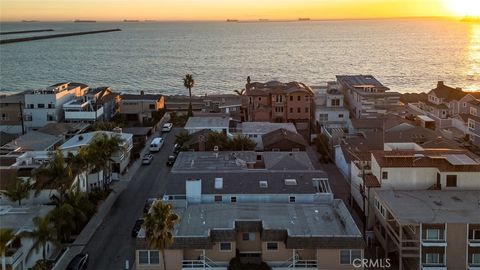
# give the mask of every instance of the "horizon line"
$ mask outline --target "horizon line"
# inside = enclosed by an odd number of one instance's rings
[[[73,19],[55,19],[51,20],[31,19],[0,20],[0,23],[25,22],[75,22],[75,20],[102,22],[124,22],[124,20],[143,22],[225,22],[228,20],[235,20],[238,22],[259,22],[263,23],[272,22],[298,22],[321,21],[343,21],[366,20],[381,20],[404,19],[458,19],[472,17],[477,17],[475,16],[452,16],[446,15],[440,16],[404,16],[382,17],[376,17],[366,18],[362,17],[330,18],[312,18],[307,17],[276,19],[270,19],[267,17],[260,17],[257,19],[237,19],[233,17],[232,18],[218,19],[151,19],[147,18],[143,19],[130,18],[116,19],[81,19],[77,18]],[[301,18],[308,18],[308,20],[298,20]]]

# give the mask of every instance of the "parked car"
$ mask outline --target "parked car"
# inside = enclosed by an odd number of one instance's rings
[[[153,159],[153,155],[149,153],[148,153],[144,155],[142,159],[142,163],[143,165],[147,165],[151,163]]]
[[[171,123],[165,123],[162,127],[162,132],[170,132],[173,126],[173,124]]]
[[[88,264],[89,257],[88,253],[82,253],[78,254],[71,260],[66,269],[67,270],[83,270],[87,268]]]
[[[142,218],[138,219],[137,219],[135,223],[133,228],[132,229],[131,236],[133,237],[137,237],[138,234],[144,222],[144,219]]]
[[[166,166],[173,166],[174,162],[175,163],[177,157],[176,155],[173,155],[169,156],[166,164],[168,165]]]
[[[149,148],[150,152],[156,152],[160,151],[160,150],[164,143],[164,139],[160,137],[157,137],[152,140],[152,141]]]
[[[148,213],[149,210],[151,206],[157,199],[158,198],[150,198],[146,200],[143,211],[144,213]]]

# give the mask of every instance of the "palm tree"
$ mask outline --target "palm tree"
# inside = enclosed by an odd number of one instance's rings
[[[56,239],[62,242],[68,242],[72,233],[78,227],[74,220],[75,216],[74,215],[74,208],[70,204],[66,203],[62,203],[57,205],[53,210],[49,212],[48,216],[55,229],[56,233]]]
[[[8,245],[15,236],[14,235],[12,230],[8,229],[0,228],[0,252],[2,259],[2,270],[6,270],[6,253],[8,249]]]
[[[207,147],[210,151],[214,148],[212,147],[218,146],[222,151],[229,150],[229,140],[226,134],[225,134],[221,132],[211,132],[207,137]]]
[[[166,270],[165,252],[165,248],[173,243],[173,238],[172,231],[175,224],[179,221],[179,217],[172,210],[172,206],[169,204],[167,204],[160,200],[157,200],[152,206],[149,212],[145,216],[145,224],[144,222],[146,237],[147,241],[150,248],[160,250],[162,254],[163,265],[163,269]]]
[[[244,135],[238,135],[229,141],[230,149],[230,150],[241,151],[250,151],[255,149],[256,143],[246,136]]]
[[[2,191],[1,193],[8,197],[11,201],[16,202],[18,202],[18,205],[21,206],[21,201],[24,199],[28,198],[30,194],[29,193],[32,187],[28,180],[26,181],[18,177],[16,177],[15,184],[8,188],[7,189],[6,191]]]
[[[72,169],[66,161],[63,153],[59,150],[57,150],[51,154],[51,158],[46,166],[41,168],[35,172],[34,176],[36,179],[36,184],[38,191],[47,187],[52,187],[58,190],[61,197],[69,187],[68,185],[72,179],[73,175]]]
[[[234,90],[234,94],[235,93],[240,96],[244,95],[246,91],[244,90],[246,89],[241,89],[243,90]]]
[[[46,246],[48,242],[55,244],[59,244],[56,237],[57,233],[55,227],[52,225],[51,220],[49,215],[42,217],[38,217],[33,218],[34,227],[33,231],[27,234],[34,239],[33,247],[37,252],[40,247],[42,248],[42,257],[43,261],[46,261]]]
[[[195,82],[194,83],[193,75],[191,74],[186,74],[184,78],[183,79],[184,86],[189,92],[189,102],[188,113],[188,117],[193,116],[192,101],[192,91],[191,91],[193,87]]]
[[[105,175],[111,176],[111,165],[112,157],[116,152],[124,150],[122,146],[123,140],[120,136],[108,136],[104,134],[95,136],[93,143],[89,144],[90,157],[92,161],[93,167],[98,171],[103,170],[104,176],[103,178],[105,182]],[[104,181],[104,188],[106,188],[106,184]]]
[[[88,220],[90,216],[94,214],[95,210],[95,206],[90,201],[85,193],[71,191],[67,191],[64,196],[62,200],[56,197],[52,199],[53,204],[60,210],[50,212],[55,216],[59,216],[66,215],[73,217],[71,218],[75,226],[67,227],[70,231],[79,232],[83,227]],[[69,212],[70,208],[71,208],[73,212]],[[69,226],[72,224],[67,224],[65,226]],[[53,216],[52,215],[52,220],[55,220]],[[63,219],[64,217],[60,217]]]

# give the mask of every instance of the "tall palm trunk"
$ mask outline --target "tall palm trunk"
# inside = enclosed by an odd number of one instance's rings
[[[46,262],[46,242],[43,243],[43,248],[42,253],[43,261]]]
[[[2,270],[6,270],[6,263],[5,252],[2,252]]]
[[[162,255],[163,267],[164,270],[167,270],[166,265],[166,263],[165,258],[166,258],[165,254],[165,250],[163,248],[161,251]]]

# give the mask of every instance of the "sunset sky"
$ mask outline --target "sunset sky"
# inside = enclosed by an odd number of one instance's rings
[[[12,0],[0,0],[0,17],[1,21],[20,20],[63,20],[84,19],[107,20],[139,19],[172,20],[223,20],[230,18],[245,20],[255,20],[260,18],[273,19],[296,19],[300,17],[308,17],[312,19],[372,18],[435,16],[449,16],[480,15],[480,4],[475,0],[167,0]]]

